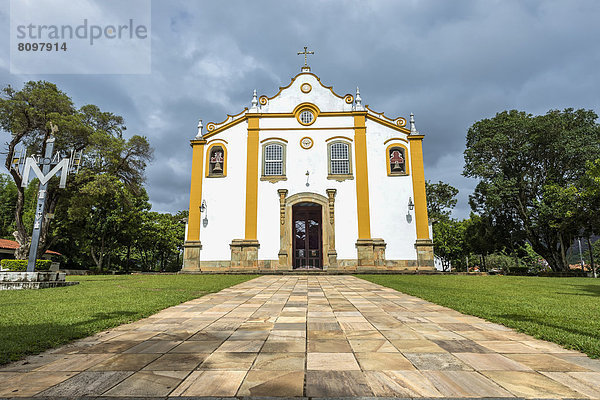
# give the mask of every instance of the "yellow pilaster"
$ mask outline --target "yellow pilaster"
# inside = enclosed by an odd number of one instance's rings
[[[368,177],[367,153],[366,134],[366,126],[365,121],[366,117],[366,113],[361,113],[354,116],[354,129],[355,131],[354,142],[356,169],[357,214],[358,224],[358,239],[371,239],[370,224],[370,213],[369,200]]]
[[[422,239],[430,239],[429,232],[425,185],[424,168],[422,146],[423,135],[409,135],[408,138],[410,142],[410,161],[412,173],[413,191],[415,210],[415,217],[417,240]]]
[[[192,168],[189,209],[188,226],[187,241],[199,241],[200,233],[200,207],[202,200],[203,161],[204,155],[205,140],[192,140],[191,143],[193,149]]]
[[[246,185],[246,198],[245,221],[245,240],[257,240],[257,208],[258,186],[258,173],[259,167],[258,163],[259,151],[259,120],[258,116],[248,115],[248,122],[247,150]]]

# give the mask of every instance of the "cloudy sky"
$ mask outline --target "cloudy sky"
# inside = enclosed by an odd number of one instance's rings
[[[417,128],[427,136],[424,143],[426,178],[434,181],[443,180],[460,189],[459,202],[454,214],[458,218],[469,216],[468,197],[476,183],[461,176],[466,130],[476,121],[506,109],[520,109],[536,114],[567,107],[592,109],[600,113],[600,2],[595,0],[559,1],[462,0],[282,1],[191,1],[152,1],[151,54],[151,73],[120,75],[83,74],[71,75],[18,75],[10,73],[9,0],[0,0],[0,63],[0,84],[20,87],[28,80],[49,79],[71,96],[78,106],[90,103],[125,117],[129,132],[147,136],[155,150],[155,159],[147,170],[147,187],[154,210],[171,212],[188,208],[191,152],[188,142],[196,133],[197,120],[219,121],[249,105],[253,89],[270,96],[297,74],[304,60],[295,54],[307,45],[316,53],[310,60],[311,70],[338,93],[348,93],[360,86],[363,103],[390,116],[416,115]],[[9,134],[0,132],[0,143],[6,142]]]

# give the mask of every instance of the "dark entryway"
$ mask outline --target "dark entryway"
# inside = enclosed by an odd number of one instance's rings
[[[315,203],[304,202],[292,206],[293,230],[293,251],[294,257],[293,268],[315,268],[322,269],[322,226],[321,221],[322,210],[320,205]]]

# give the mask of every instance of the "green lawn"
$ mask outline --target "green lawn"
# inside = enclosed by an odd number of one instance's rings
[[[600,279],[582,278],[556,278],[497,276],[474,276],[452,275],[435,276],[421,275],[359,275],[360,278],[398,290],[456,310],[502,324],[538,338],[554,342],[586,353],[593,358],[600,357]]]
[[[68,277],[68,280],[80,281],[79,285],[61,288],[34,290],[0,291],[0,365],[18,359],[28,354],[34,354],[79,338],[86,337],[102,330],[137,320],[155,313],[160,310],[251,279],[256,276],[248,275],[129,275],[125,276],[86,276]]]

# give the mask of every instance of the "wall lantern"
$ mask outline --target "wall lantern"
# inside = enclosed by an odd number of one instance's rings
[[[409,197],[408,207],[409,211],[412,211],[414,208],[414,204],[411,197]]]
[[[200,207],[200,211],[201,213],[205,212],[204,217],[202,220],[202,225],[205,229],[206,228],[208,224],[207,209],[207,205],[205,200],[203,200]]]

